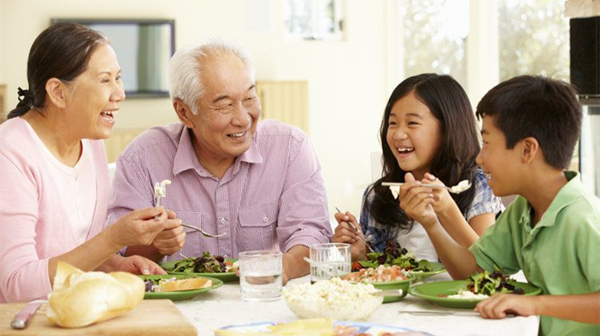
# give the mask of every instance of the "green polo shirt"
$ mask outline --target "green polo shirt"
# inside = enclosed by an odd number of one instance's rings
[[[511,274],[523,269],[528,282],[542,289],[544,294],[556,295],[577,294],[600,292],[600,199],[585,191],[577,172],[565,172],[568,182],[558,193],[539,223],[533,229],[531,219],[531,206],[527,200],[520,196],[511,203],[497,220],[470,249],[480,267],[488,271],[494,271],[494,265]],[[588,324],[546,316],[541,316],[540,334],[548,336],[569,335],[600,335],[600,325]]]

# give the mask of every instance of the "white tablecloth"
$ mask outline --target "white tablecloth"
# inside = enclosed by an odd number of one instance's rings
[[[465,311],[467,310],[441,307],[409,294],[402,301],[382,304],[370,317],[366,322],[377,324],[392,325],[430,333],[437,336],[502,336],[506,335],[533,336],[538,335],[539,318],[535,316],[527,317],[511,317],[500,320],[486,320],[476,316],[420,316],[398,312],[402,310],[419,311],[433,310],[440,311]],[[277,301],[256,303],[242,301],[239,289],[239,283],[225,283],[222,287],[191,300],[176,302],[176,305],[191,322],[196,326],[199,336],[214,336],[214,330],[230,325],[237,325],[257,322],[280,321],[292,321],[298,319],[287,306],[283,298]],[[288,282],[288,286],[309,281],[308,276]],[[448,276],[444,274],[432,278],[431,280],[449,280]]]

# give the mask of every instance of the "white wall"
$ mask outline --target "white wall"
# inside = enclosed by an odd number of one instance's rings
[[[350,0],[346,2],[346,38],[344,42],[284,41],[282,0],[114,0],[92,1],[70,0],[0,0],[0,83],[6,83],[9,94],[8,107],[14,107],[17,102],[16,91],[18,86],[26,87],[26,62],[29,49],[36,36],[48,26],[51,18],[172,18],[176,20],[176,46],[183,46],[213,36],[236,38],[255,55],[258,80],[309,80],[310,134],[322,165],[329,197],[330,211],[335,206],[358,213],[362,191],[370,181],[369,152],[380,149],[377,132],[388,94],[397,82],[390,80],[389,49],[386,42],[386,23],[387,1]],[[138,128],[164,124],[177,121],[169,100],[165,99],[128,100],[124,102],[116,123],[118,128]],[[248,7],[256,4],[266,4],[271,14],[271,24],[262,24],[247,13],[257,12]]]

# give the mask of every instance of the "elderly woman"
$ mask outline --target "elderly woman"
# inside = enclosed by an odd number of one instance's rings
[[[125,258],[116,253],[123,247],[129,245],[156,245],[166,254],[174,253],[183,246],[185,234],[174,212],[151,208],[134,211],[117,220],[114,224],[105,228],[109,183],[106,156],[102,140],[111,135],[119,105],[125,97],[116,55],[103,34],[78,24],[60,23],[48,28],[37,37],[30,51],[27,70],[29,90],[19,90],[20,102],[0,127],[0,302],[26,301],[46,296],[50,292],[58,261],[65,261],[81,269],[108,271],[119,270],[145,274],[165,272],[150,260],[137,256]]]

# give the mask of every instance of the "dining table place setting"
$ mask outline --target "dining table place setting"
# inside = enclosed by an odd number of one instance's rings
[[[225,283],[215,291],[207,292],[191,300],[177,301],[176,305],[197,329],[200,336],[259,335],[302,335],[323,328],[331,331],[330,335],[379,335],[386,332],[396,335],[448,335],[452,336],[485,335],[538,335],[539,319],[536,315],[527,317],[509,315],[506,319],[494,320],[483,319],[473,308],[482,298],[454,298],[466,285],[467,281],[453,281],[439,262],[420,262],[429,268],[413,273],[405,272],[404,278],[379,283],[364,279],[357,281],[349,277],[357,272],[350,271],[350,253],[347,244],[330,243],[311,246],[309,256],[306,261],[312,269],[307,276],[291,280],[283,286],[268,280],[267,269],[273,266],[272,258],[263,257],[261,269],[264,278],[252,287],[263,286],[271,295],[248,298],[247,281]],[[540,293],[536,288],[525,283],[513,282],[526,296]],[[244,277],[244,262],[240,259],[240,271]],[[420,261],[413,261],[412,267],[418,267]],[[380,286],[386,284],[393,288]]]
[[[25,329],[15,329],[10,322],[13,318],[26,316],[27,303],[0,304],[2,320],[0,335],[148,335],[251,336],[304,335],[311,333],[330,335],[380,335],[386,333],[397,335],[458,336],[481,335],[496,336],[510,334],[528,336],[538,335],[539,319],[536,315],[527,317],[511,315],[504,319],[494,320],[484,319],[472,308],[485,297],[481,294],[465,293],[470,287],[491,288],[526,295],[537,295],[541,291],[525,282],[511,280],[499,272],[475,274],[463,281],[453,281],[440,263],[416,259],[404,249],[386,248],[384,254],[372,253],[369,260],[360,261],[361,269],[351,269],[351,258],[348,244],[327,243],[311,245],[306,261],[310,266],[310,274],[282,283],[282,253],[278,251],[248,251],[241,253],[237,260],[206,253],[198,257],[185,257],[160,264],[169,274],[130,276],[126,283],[145,283],[145,293],[130,295],[138,300],[119,316],[105,320],[105,315],[95,315],[95,322],[86,322],[73,327],[57,324],[47,302],[35,302],[30,309],[31,317],[25,324]],[[57,294],[51,294],[48,301],[57,300]],[[86,273],[70,268],[79,276]],[[92,308],[77,307],[81,312]],[[225,275],[236,279],[220,278]]]
[[[410,294],[400,300],[388,303],[378,304],[368,317],[363,320],[333,320],[335,326],[353,327],[355,331],[377,336],[379,332],[391,332],[399,334],[413,332],[413,335],[456,336],[485,335],[493,336],[512,335],[534,336],[538,334],[539,320],[537,316],[522,317],[514,316],[498,320],[483,319],[471,309],[445,307]],[[246,333],[263,331],[268,336],[271,326],[296,321],[311,321],[315,319],[300,319],[290,307],[285,298],[264,302],[243,301],[238,283],[227,283],[215,291],[208,292],[192,300],[179,301],[174,303],[197,329],[199,336],[213,336],[217,330],[236,330],[232,335],[242,336]],[[310,275],[290,280],[283,288],[284,292],[298,286],[311,286]],[[432,283],[451,280],[447,274],[439,274],[426,279],[424,283]]]

